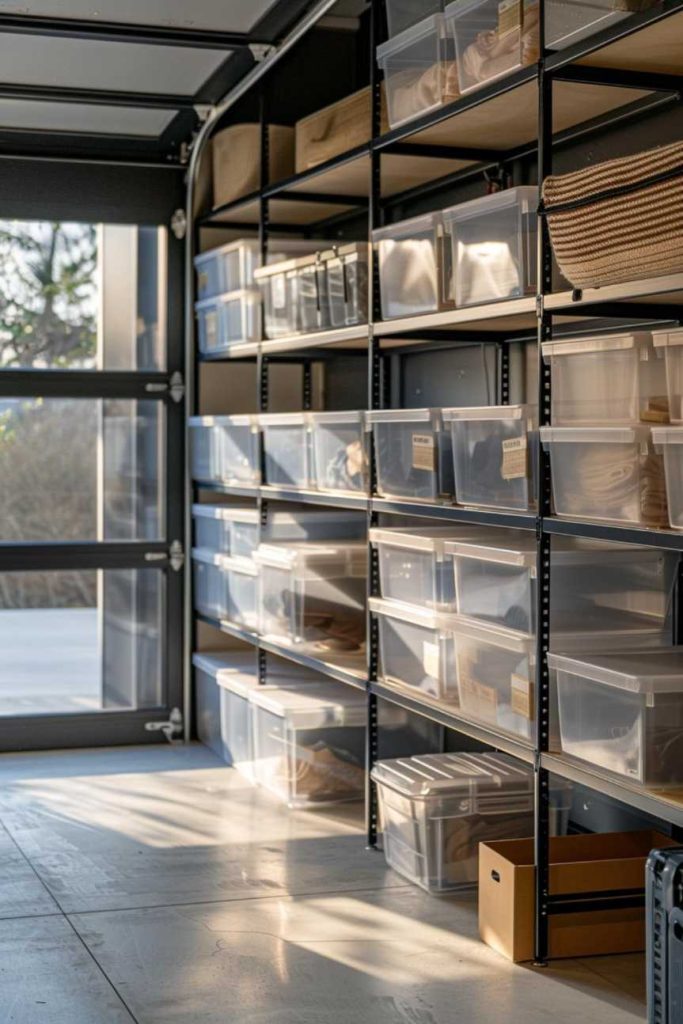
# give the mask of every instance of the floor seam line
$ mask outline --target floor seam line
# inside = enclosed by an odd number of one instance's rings
[[[94,953],[76,927],[73,921],[65,914],[65,919],[74,934],[100,973],[130,1017],[133,1024],[140,1024],[138,1019],[109,976],[103,966],[96,957]]]
[[[4,822],[0,823],[9,840],[28,866],[48,896],[56,906],[59,913],[66,916],[63,908],[54,894],[16,838],[13,834],[7,827]],[[46,916],[57,916],[55,915],[43,915]]]

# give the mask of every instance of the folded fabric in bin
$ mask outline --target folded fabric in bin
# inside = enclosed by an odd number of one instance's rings
[[[543,201],[553,248],[560,270],[575,288],[601,287],[680,271],[683,240],[683,141],[592,166],[561,176],[550,176],[543,182]]]

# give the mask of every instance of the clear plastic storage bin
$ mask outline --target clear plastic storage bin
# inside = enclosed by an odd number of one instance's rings
[[[260,290],[263,302],[264,334],[267,339],[275,339],[294,335],[299,332],[298,309],[298,280],[296,259],[289,259],[262,267],[255,272],[254,276]]]
[[[232,616],[232,607],[230,597],[229,557],[218,552],[195,547],[192,552],[193,572],[194,606],[196,611],[210,618],[220,620],[230,620]]]
[[[265,481],[267,485],[296,489],[307,489],[313,485],[313,473],[311,465],[311,436],[310,417],[308,413],[283,413],[281,414],[260,414],[259,421],[263,434],[265,465]]]
[[[443,11],[444,0],[387,0],[385,4],[389,37],[393,37],[428,17]]]
[[[366,531],[366,517],[361,513],[336,510],[297,510],[275,509],[270,506],[266,524],[260,527],[258,510],[253,507],[234,510],[231,525],[230,552],[232,556],[251,560],[260,542],[342,540],[340,539],[358,540],[364,538]]]
[[[534,294],[536,289],[537,223],[538,190],[534,187],[516,187],[486,196],[449,208],[443,212],[445,229],[451,238],[455,304],[457,308],[490,303]]]
[[[216,297],[226,293],[252,288],[254,270],[260,266],[260,247],[258,241],[249,239],[241,239],[210,250],[195,257],[194,264],[197,276],[197,295],[199,300]]]
[[[551,418],[554,426],[579,425],[631,425],[640,422],[668,422],[668,404],[664,358],[654,347],[650,331],[543,343],[543,358],[552,370]]]
[[[297,262],[297,270],[298,282],[296,287],[298,302],[297,328],[304,333],[312,333],[330,328],[330,309],[326,265],[321,253],[312,256],[300,258]]]
[[[258,679],[253,669],[254,660],[253,653],[226,652],[222,653],[195,653],[192,660],[195,671],[197,728],[199,739],[227,763],[235,768],[248,779],[252,779],[253,753],[249,694],[259,686]]]
[[[441,703],[458,704],[458,693],[455,669],[453,634],[449,627],[450,617],[429,609],[402,605],[371,597],[370,609],[378,620],[381,678],[386,682],[426,696]]]
[[[673,529],[683,529],[683,426],[654,428],[652,434],[656,449],[663,454],[669,516],[669,523]]]
[[[636,12],[648,10],[658,5],[662,0],[545,0],[545,26],[546,46],[550,49],[561,49],[575,44],[595,33],[611,27]]]
[[[368,315],[368,271],[369,249],[367,243],[352,243],[335,248],[326,258],[327,282],[330,327],[337,328],[365,323]]]
[[[445,8],[445,20],[455,39],[457,66],[460,90],[464,93],[477,88],[527,65],[536,63],[540,57],[539,0],[456,0]]]
[[[301,690],[268,688],[253,691],[250,696],[254,743],[254,780],[292,808],[309,808],[363,798],[365,780],[364,761],[366,710],[366,698],[362,692],[332,682],[305,687]]]
[[[377,477],[377,494],[387,498],[403,498],[417,501],[434,502],[452,499],[454,491],[452,450],[450,432],[445,431],[441,409],[408,409],[404,410],[377,410],[366,413],[368,426],[373,430]]]
[[[659,353],[663,352],[665,361],[669,412],[671,422],[675,424],[683,424],[683,330],[658,331],[653,333],[654,349]]]
[[[320,412],[311,414],[314,484],[320,491],[366,493],[369,489],[369,473],[365,413],[358,411],[345,412]]]
[[[361,652],[365,643],[366,610],[367,545],[359,542],[331,543],[262,544],[254,555],[260,571],[260,613],[261,633],[286,644],[305,648],[314,655],[352,654]]]
[[[534,481],[535,454],[538,441],[535,410],[528,405],[443,409],[444,424],[450,425],[454,466],[455,500],[459,505],[528,511],[535,506]]]
[[[261,341],[261,302],[258,292],[244,290],[223,295],[197,303],[195,307],[197,318],[199,351],[204,354],[209,354],[227,351],[235,344]]]
[[[446,543],[445,549],[454,570],[455,592],[455,609],[460,615],[525,634],[534,633],[536,626],[536,573],[537,545],[535,533],[519,534],[509,531],[507,535],[453,540]]]
[[[251,564],[245,560],[231,558],[228,565],[231,618],[233,622],[244,627],[249,630],[254,631],[258,630],[258,571],[255,564]]]
[[[542,428],[540,432],[541,441],[551,460],[554,511],[560,517],[577,517],[638,525],[661,526],[668,524],[668,516],[663,461],[653,446],[651,428],[643,426],[630,427],[558,427]]]
[[[189,421],[191,470],[194,481],[240,486],[258,486],[260,482],[258,428],[257,417],[248,415],[214,416],[192,417]]]
[[[549,665],[556,679],[562,752],[649,787],[680,786],[683,782],[683,653],[680,649],[671,648],[659,651],[620,653],[570,657],[550,653]]]
[[[410,316],[438,311],[448,304],[444,299],[446,285],[450,280],[450,255],[444,243],[442,213],[434,212],[374,230],[372,236],[379,267],[382,318],[387,319]]]
[[[510,631],[461,620],[453,626],[456,672],[461,712],[473,719],[529,741],[533,738],[535,667],[535,638]]]
[[[443,17],[439,14],[435,14],[406,29],[379,46],[376,52],[377,63],[384,73],[389,127],[393,128],[429,112],[458,97],[459,88],[453,41],[446,32]]]
[[[192,514],[194,530],[194,540],[196,548],[204,548],[228,555],[231,553],[231,518],[238,510],[225,505],[195,504],[192,507]]]
[[[504,753],[455,754],[428,755],[378,762],[372,770],[372,777],[377,786],[384,852],[388,865],[415,884],[432,893],[441,894],[478,883],[478,843],[504,839],[525,838],[534,835],[534,780],[532,770]],[[571,787],[566,783],[552,790],[551,829],[554,834],[565,833],[571,804]]]

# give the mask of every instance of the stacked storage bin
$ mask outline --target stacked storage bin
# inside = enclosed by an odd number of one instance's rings
[[[366,426],[366,414],[361,411],[304,413],[262,414],[259,421],[263,434],[266,481],[268,485],[295,490],[311,489],[329,493],[369,494],[369,473]]]
[[[663,453],[670,527],[677,530],[683,529],[683,330],[677,330],[654,332],[653,337],[656,353],[664,353],[666,372],[668,404],[671,426],[653,428],[652,434],[657,451]]]
[[[254,271],[261,261],[258,241],[242,239],[204,253],[195,258],[198,300],[195,307],[197,322],[199,352],[206,355],[227,352],[232,346],[246,342],[258,342],[261,337],[261,309],[259,295],[254,286]]]

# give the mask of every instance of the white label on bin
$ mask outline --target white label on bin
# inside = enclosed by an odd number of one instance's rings
[[[271,281],[271,291],[272,301],[274,308],[279,310],[285,308],[286,304],[286,292],[285,279],[284,275],[275,275]]]
[[[435,643],[423,642],[423,667],[426,675],[436,679],[440,678],[440,654],[439,645]]]
[[[435,441],[433,435],[429,434],[412,434],[412,465],[414,469],[426,470],[434,473],[435,467]]]
[[[501,475],[503,480],[510,481],[516,479],[526,478],[528,471],[528,455],[527,436],[523,436],[502,441],[502,454]]]
[[[513,713],[520,715],[529,720],[533,720],[534,716],[534,690],[533,685],[528,679],[512,673],[511,678],[511,709]]]
[[[501,37],[511,32],[520,30],[522,22],[522,4],[521,0],[500,0],[498,7],[498,35]]]

